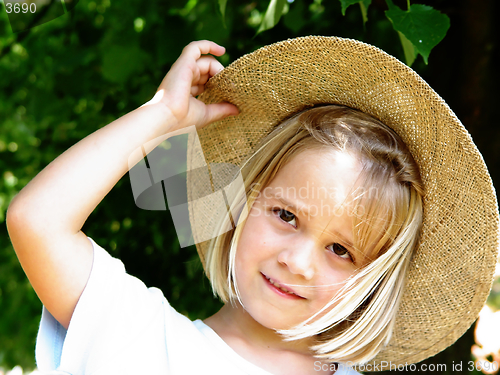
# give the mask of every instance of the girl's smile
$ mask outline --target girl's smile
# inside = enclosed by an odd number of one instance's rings
[[[280,283],[275,280],[272,279],[263,274],[262,275],[266,283],[269,285],[270,289],[274,291],[285,298],[300,299],[306,299],[294,292],[292,288],[288,287],[289,288],[286,288]]]

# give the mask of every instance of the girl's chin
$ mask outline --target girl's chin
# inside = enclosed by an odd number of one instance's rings
[[[289,321],[289,316],[273,314],[268,311],[261,310],[259,311],[250,311],[246,310],[247,313],[252,320],[257,324],[263,328],[275,332],[281,330],[288,330],[293,328],[303,322],[301,321]]]

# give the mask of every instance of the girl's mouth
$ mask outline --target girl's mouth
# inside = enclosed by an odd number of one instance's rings
[[[285,287],[274,280],[261,273],[266,283],[273,291],[282,296],[287,298],[298,299],[305,299],[305,298],[297,294],[291,290],[286,288]]]

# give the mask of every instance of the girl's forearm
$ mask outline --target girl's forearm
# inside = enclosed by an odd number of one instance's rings
[[[29,221],[30,228],[53,232],[75,233],[79,231],[90,214],[130,167],[142,158],[142,154],[135,152],[135,160],[129,160],[137,149],[146,143],[167,134],[175,128],[177,122],[166,106],[158,103],[141,107],[91,134],[70,148],[53,161],[42,171],[14,198],[9,209],[21,210],[25,220]]]

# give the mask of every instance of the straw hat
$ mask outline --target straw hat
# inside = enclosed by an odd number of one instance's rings
[[[267,46],[238,59],[209,81],[200,99],[207,103],[226,101],[236,105],[241,113],[205,127],[198,134],[203,154],[214,175],[223,175],[224,166],[240,166],[252,152],[256,143],[285,118],[307,107],[322,103],[336,103],[357,109],[377,118],[397,132],[406,144],[420,168],[425,190],[423,227],[420,241],[409,272],[407,284],[391,341],[373,361],[389,361],[393,364],[415,363],[434,355],[455,342],[475,321],[489,293],[497,259],[499,219],[495,192],[483,159],[465,128],[440,96],[409,67],[375,47],[350,39],[311,36],[288,40]],[[206,214],[202,220],[189,211],[194,235],[208,227],[213,211],[204,206]],[[188,151],[188,169],[203,165],[202,155]],[[188,200],[192,202],[200,197],[192,186],[188,177]],[[203,263],[208,241],[196,244]],[[222,188],[225,182],[211,180],[212,191]]]

